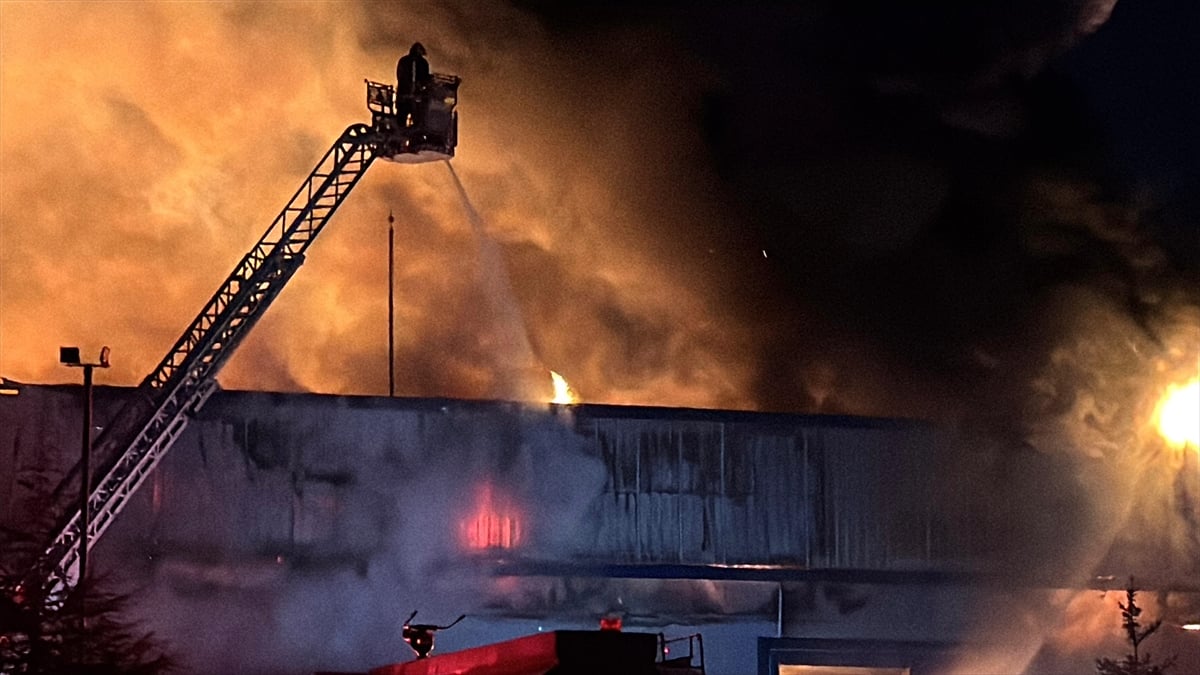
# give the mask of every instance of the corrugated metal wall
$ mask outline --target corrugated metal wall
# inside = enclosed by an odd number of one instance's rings
[[[1106,497],[1098,488],[1096,466],[1019,447],[975,445],[920,423],[865,418],[783,415],[603,406],[554,408],[493,402],[219,392],[107,535],[146,549],[208,559],[236,555],[359,565],[396,555],[451,558],[472,552],[459,536],[473,524],[501,522],[516,548],[505,555],[552,562],[762,565],[784,564],[816,569],[878,570],[977,569],[1044,577],[1075,569],[1073,555],[1093,545],[1095,504]],[[0,524],[11,529],[34,521],[39,485],[54,483],[77,458],[78,391],[62,387],[30,387],[0,401]],[[1120,567],[1146,576],[1148,565],[1185,577],[1195,565],[1196,520],[1164,513],[1183,541],[1145,542],[1131,530]],[[1162,495],[1163,508],[1188,508],[1196,488],[1181,484],[1178,498]],[[494,511],[480,510],[479,489],[494,487]],[[101,425],[112,407],[106,401],[96,416]],[[110,389],[105,396],[115,402],[122,392]]]
[[[396,500],[420,495],[418,506],[404,504],[404,514],[429,503],[449,513],[471,500],[470,485],[492,479],[530,512],[528,544],[555,544],[525,549],[526,554],[598,561],[703,564],[796,564],[811,567],[885,568],[928,561],[945,549],[931,496],[936,478],[930,473],[937,439],[930,427],[896,421],[594,406],[555,410],[484,402],[442,402],[222,392],[211,400],[125,518],[136,518],[144,535],[209,551],[269,551],[306,547],[336,556],[341,547],[367,554],[400,516]],[[74,425],[22,413],[5,431],[15,467],[49,461],[58,476],[74,459]],[[73,419],[70,391],[31,387],[6,405],[16,411],[31,407]],[[0,490],[12,508],[28,500],[10,471]],[[34,447],[31,438],[49,439],[53,447]]]
[[[596,525],[595,556],[623,561],[698,564],[794,564],[813,567],[886,568],[931,560],[941,549],[933,519],[931,473],[936,438],[930,429],[912,425],[825,426],[819,418],[799,418],[792,424],[723,421],[715,414],[712,421],[584,419],[579,426],[609,470],[604,496],[593,506]]]

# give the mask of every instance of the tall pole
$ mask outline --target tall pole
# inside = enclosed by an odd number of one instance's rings
[[[390,209],[388,218],[389,226],[388,249],[388,328],[389,332],[388,349],[389,397],[395,397],[395,382],[394,361],[395,357],[394,296],[394,218]]]
[[[91,477],[90,457],[92,451],[93,373],[95,367],[108,368],[110,349],[106,346],[101,349],[99,360],[93,363],[85,363],[80,358],[80,350],[76,347],[60,347],[60,363],[72,367],[83,368],[83,420],[80,465],[80,493],[79,497],[80,533],[78,540],[78,573],[75,592],[78,599],[80,628],[85,631],[87,627],[86,608],[86,583],[89,542]],[[86,658],[85,642],[81,641],[80,646],[81,652],[79,656],[81,660]]]
[[[91,488],[90,473],[90,458],[92,447],[93,376],[94,364],[82,364],[83,372],[84,402],[81,459],[80,519],[81,535],[79,541],[79,573],[77,587],[80,599],[81,616],[85,616],[83,609],[83,602],[85,595],[85,589],[88,553],[89,501]]]

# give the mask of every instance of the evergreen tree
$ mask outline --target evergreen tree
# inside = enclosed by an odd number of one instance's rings
[[[1097,659],[1097,675],[1165,675],[1174,662],[1173,657],[1160,664],[1153,663],[1149,654],[1140,654],[1139,649],[1142,643],[1160,628],[1162,620],[1156,620],[1143,628],[1139,618],[1143,610],[1136,605],[1137,588],[1131,576],[1126,591],[1126,603],[1117,603],[1122,611],[1122,627],[1131,646],[1131,652],[1119,660],[1104,658]]]
[[[77,673],[83,675],[157,675],[171,671],[176,664],[152,633],[141,630],[136,622],[126,618],[129,596],[106,591],[94,580],[88,581],[86,599],[76,588],[66,596],[60,609],[46,609],[40,598],[22,596],[15,592],[15,583],[0,583],[0,673]]]

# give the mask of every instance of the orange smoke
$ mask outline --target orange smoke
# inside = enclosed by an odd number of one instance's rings
[[[101,383],[135,385],[154,366],[346,125],[367,120],[362,79],[391,80],[397,57],[417,38],[429,47],[433,69],[463,76],[459,155],[453,163],[501,248],[531,342],[540,362],[570,364],[574,380],[597,402],[746,407],[752,370],[743,330],[712,305],[721,270],[702,246],[665,255],[654,235],[712,201],[703,185],[681,183],[647,158],[642,134],[677,156],[702,146],[686,105],[660,106],[697,97],[696,74],[681,69],[668,84],[650,75],[682,58],[665,44],[661,54],[644,54],[644,73],[615,73],[556,49],[534,19],[510,7],[470,5],[469,13],[434,6],[296,2],[129,4],[123,3],[0,3],[0,193],[0,375],[27,382],[74,381],[57,363],[55,347],[75,344],[90,352],[112,344],[113,364]],[[226,388],[377,394],[387,392],[387,212],[396,212],[397,383],[400,395],[500,397],[512,388],[503,373],[529,365],[507,363],[495,346],[508,329],[492,311],[479,274],[479,248],[444,167],[376,165],[337,213],[297,274],[219,377]],[[597,88],[621,106],[597,107]],[[597,37],[591,51],[622,50]]]

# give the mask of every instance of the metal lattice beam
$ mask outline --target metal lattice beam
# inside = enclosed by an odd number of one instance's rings
[[[188,415],[199,408],[215,388],[215,375],[304,261],[305,252],[375,159],[376,132],[362,124],[348,127],[322,158],[254,247],[248,252],[155,369],[139,386],[140,399],[122,410],[96,442],[95,452],[102,476],[88,499],[93,516],[85,533],[81,532],[79,511],[66,505],[71,477],[66,478],[55,493],[59,511],[70,514],[22,584],[28,588],[38,584],[45,598],[52,599],[77,582],[80,545],[86,545],[89,551],[188,424]]]

